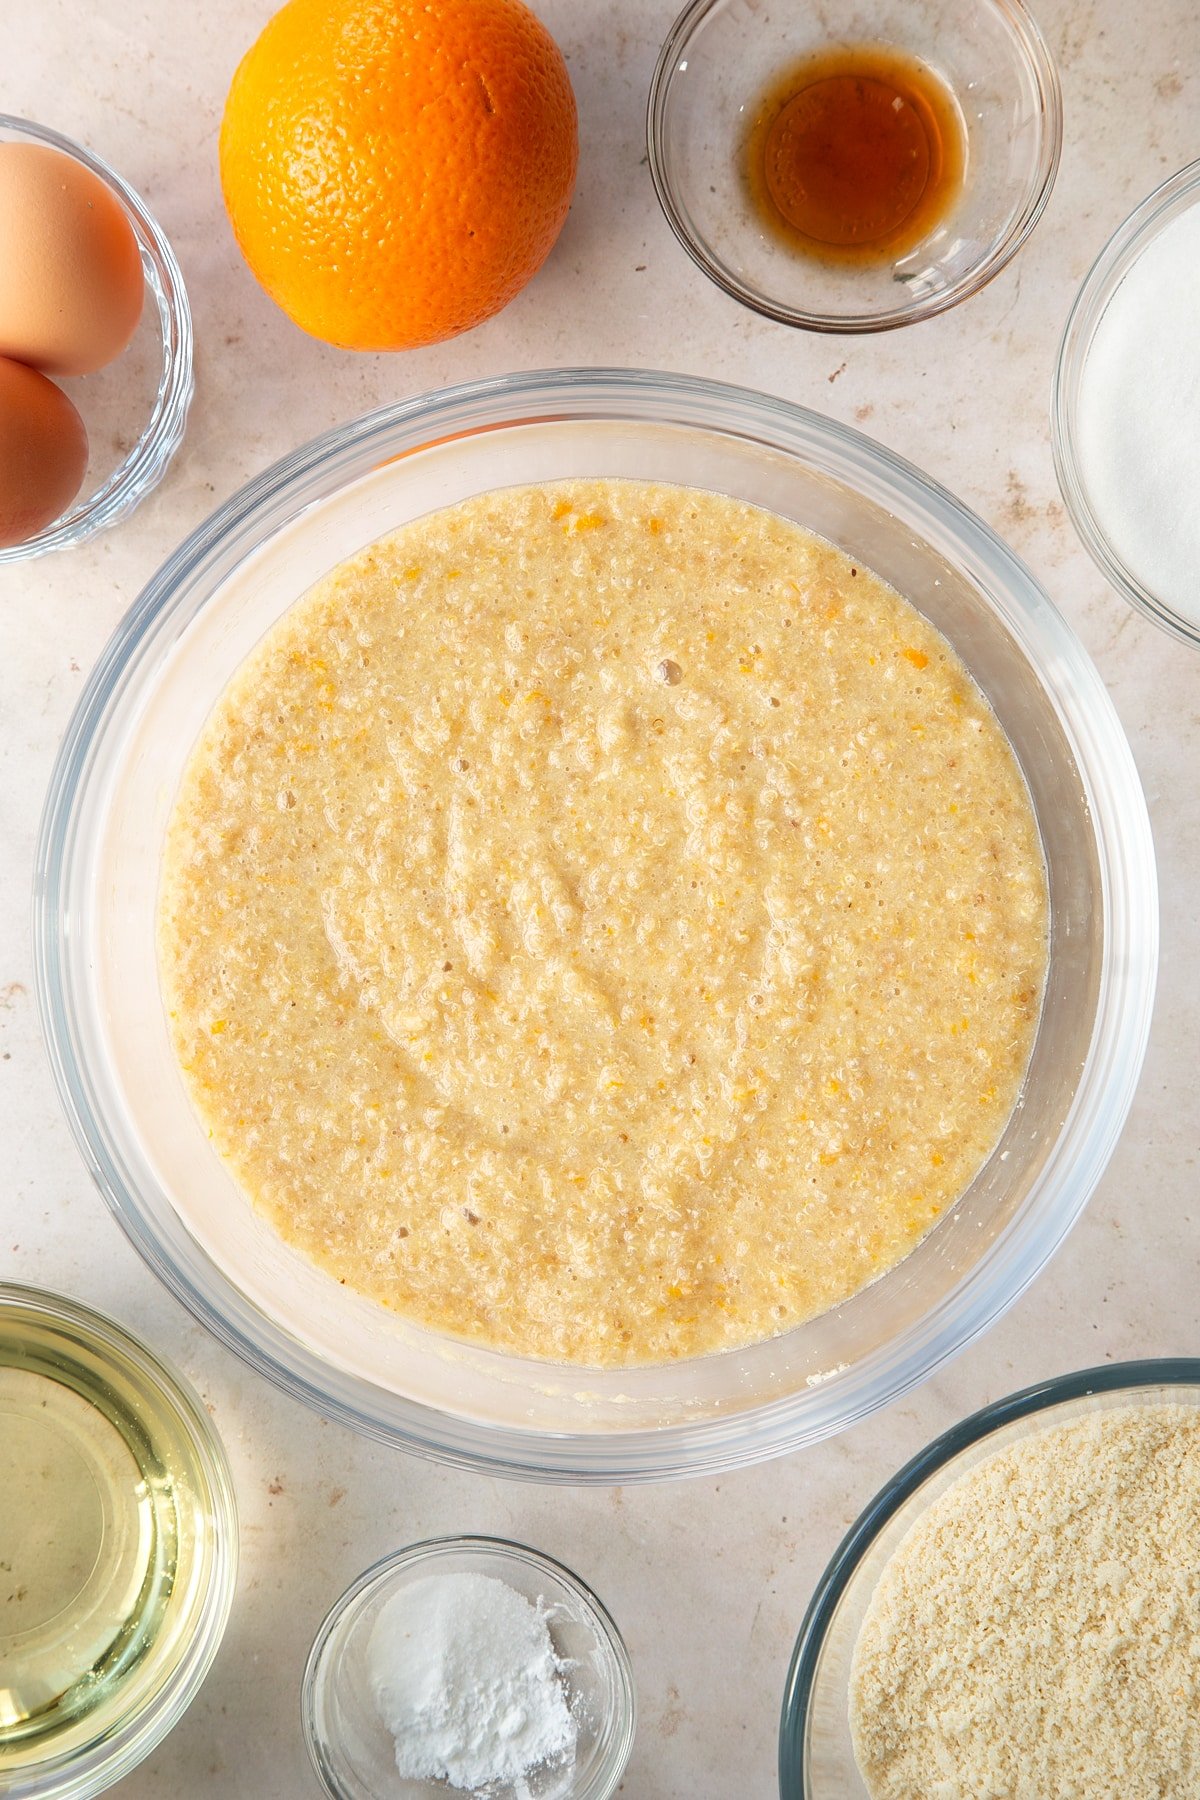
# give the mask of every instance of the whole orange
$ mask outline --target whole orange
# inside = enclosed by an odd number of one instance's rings
[[[573,188],[578,154],[575,100],[565,64],[554,40],[522,0],[288,0],[243,58],[230,87],[220,136],[220,166],[225,202],[242,252],[261,285],[299,326],[325,341],[359,350],[409,349],[453,336],[496,314],[544,262],[565,219]]]

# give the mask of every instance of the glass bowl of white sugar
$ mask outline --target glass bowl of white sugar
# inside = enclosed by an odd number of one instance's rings
[[[566,1568],[531,1548],[503,1540],[468,1536],[429,1540],[394,1553],[367,1570],[336,1602],[317,1633],[301,1688],[303,1729],[313,1767],[331,1800],[444,1800],[455,1794],[477,1800],[605,1800],[616,1791],[630,1755],[635,1732],[635,1694],[629,1656],[612,1618],[583,1582]]]
[[[1087,549],[1116,591],[1164,628],[1190,644],[1200,645],[1200,441],[1200,333],[1200,160],[1170,177],[1136,208],[1112,236],[1079,290],[1060,346],[1054,386],[1052,428],[1055,463],[1064,500]]]

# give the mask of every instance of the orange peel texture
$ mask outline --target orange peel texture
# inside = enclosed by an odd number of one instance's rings
[[[521,0],[288,0],[243,58],[230,87],[219,142],[224,199],[241,250],[259,283],[295,323],[319,339],[359,351],[414,348],[455,336],[496,314],[532,278],[550,252],[568,212],[578,160],[577,113],[567,67],[553,38]]]

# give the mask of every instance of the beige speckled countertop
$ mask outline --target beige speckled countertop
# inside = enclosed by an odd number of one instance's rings
[[[814,1584],[846,1526],[895,1466],[962,1414],[1018,1385],[1093,1361],[1198,1350],[1196,1016],[1200,1006],[1200,659],[1123,606],[1083,553],[1057,496],[1046,425],[1053,358],[1072,295],[1110,231],[1141,197],[1200,150],[1200,12],[1187,0],[1038,0],[1036,11],[1059,60],[1066,100],[1066,152],[1049,211],[1018,259],[983,293],[939,320],[877,338],[828,340],[790,332],[739,309],[693,268],[661,219],[644,162],[644,93],[675,0],[538,0],[567,57],[581,107],[582,163],[574,209],[550,263],[503,315],[465,338],[411,356],[354,358],[301,337],[257,290],[237,255],[218,199],[214,139],[232,66],[272,10],[272,0],[8,2],[0,105],[86,141],[138,186],[174,241],[191,291],[198,337],[197,396],[185,445],[162,486],[130,521],[78,551],[0,572],[0,1274],[72,1293],[126,1321],[188,1372],[206,1399],[233,1459],[243,1523],[241,1582],[229,1633],[197,1704],[120,1793],[289,1800],[316,1793],[297,1725],[299,1677],[316,1624],[346,1583],[384,1551],[429,1534],[467,1530],[517,1536],[564,1560],[591,1582],[616,1614],[634,1658],[642,1714],[638,1743],[622,1791],[636,1800],[767,1800],[774,1792],[778,1710],[791,1642]],[[1159,998],[1142,1083],[1119,1149],[1086,1215],[1053,1263],[997,1327],[917,1392],[835,1441],[734,1476],[663,1487],[586,1491],[510,1484],[432,1466],[352,1435],[276,1393],[214,1342],[148,1273],[95,1194],[63,1123],[41,1048],[32,992],[28,897],[39,808],[57,744],[88,668],[145,580],[185,534],[252,473],[314,433],[378,404],[452,381],[515,369],[582,361],[688,370],[773,390],[862,428],[954,489],[1025,556],[1097,661],[1128,733],[1147,793],[1160,861],[1163,938]]]

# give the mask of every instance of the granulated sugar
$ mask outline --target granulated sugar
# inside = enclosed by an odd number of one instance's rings
[[[856,1756],[872,1800],[1195,1800],[1200,1794],[1200,1409],[1148,1403],[1111,1408],[1020,1441],[986,1459],[952,1485],[917,1522],[887,1564],[862,1624],[851,1671],[850,1717]]]
[[[1200,206],[1194,206],[1168,224],[1143,252],[1113,296],[1097,328],[1081,377],[1078,405],[1079,470],[1093,509],[1119,558],[1150,593],[1187,618],[1200,622],[1200,332]]]
[[[402,1778],[449,1781],[454,1788],[473,1792],[500,1782],[514,1783],[518,1797],[529,1793],[524,1777],[549,1764],[568,1768],[575,1753],[576,1731],[545,1613],[505,1582],[476,1572],[426,1576],[399,1591],[382,1608],[371,1633],[367,1654],[370,1687],[379,1716],[395,1739],[396,1767]]]

